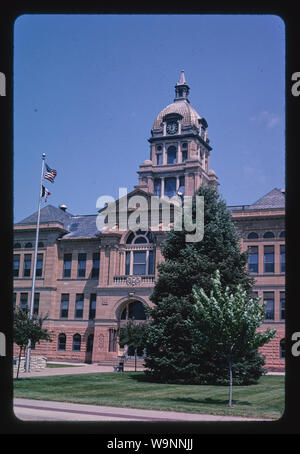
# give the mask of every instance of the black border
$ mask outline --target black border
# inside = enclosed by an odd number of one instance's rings
[[[6,75],[6,97],[0,97],[1,145],[1,190],[2,264],[5,263],[6,273],[2,274],[2,295],[0,307],[0,331],[6,334],[6,357],[0,357],[0,434],[73,434],[71,435],[93,434],[97,435],[97,449],[106,447],[107,441],[116,437],[122,440],[149,438],[154,435],[166,438],[180,436],[194,439],[194,451],[202,446],[203,435],[218,434],[300,434],[300,356],[294,358],[291,353],[292,337],[293,332],[300,332],[300,306],[297,279],[299,250],[297,218],[299,185],[298,187],[299,174],[297,160],[300,151],[299,140],[300,97],[294,97],[291,92],[292,82],[291,77],[294,72],[300,72],[299,17],[295,11],[276,6],[268,7],[252,2],[250,7],[245,6],[237,8],[229,5],[225,8],[206,6],[199,8],[141,8],[123,9],[86,7],[82,8],[74,8],[62,5],[56,9],[52,3],[48,6],[21,6],[8,3],[1,6],[0,25],[0,44],[1,48],[0,71]],[[13,291],[12,266],[13,209],[13,37],[14,23],[19,15],[40,14],[250,14],[265,14],[278,15],[285,22],[286,32],[286,219],[286,242],[287,260],[286,283],[287,298],[286,321],[286,410],[279,420],[271,422],[204,422],[189,423],[103,422],[41,422],[21,421],[16,418],[12,409],[13,385],[11,361],[12,357],[12,310],[9,302]]]

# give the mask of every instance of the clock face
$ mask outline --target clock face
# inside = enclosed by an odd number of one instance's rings
[[[175,134],[178,130],[178,126],[177,122],[173,121],[175,122],[169,122],[166,127],[166,130],[168,134]]]

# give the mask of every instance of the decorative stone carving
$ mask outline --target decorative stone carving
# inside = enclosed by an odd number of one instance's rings
[[[137,285],[141,283],[141,277],[139,276],[131,276],[126,279],[126,284],[129,285],[133,286]]]

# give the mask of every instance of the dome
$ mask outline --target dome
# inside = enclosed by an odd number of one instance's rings
[[[199,121],[201,118],[199,114],[195,110],[189,103],[187,100],[179,100],[165,107],[157,116],[155,120],[153,125],[153,129],[161,129],[161,124],[165,115],[172,114],[178,114],[182,116],[182,126],[191,126],[196,125],[199,129]]]

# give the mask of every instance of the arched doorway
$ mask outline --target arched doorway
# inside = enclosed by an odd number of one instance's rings
[[[141,325],[147,321],[147,315],[145,309],[145,305],[142,301],[133,299],[127,301],[123,303],[119,310],[118,317],[119,324],[119,328],[125,328],[126,324],[131,321],[136,325]],[[123,349],[119,348],[123,355],[129,358],[135,358],[133,357],[142,358],[145,354],[145,350],[144,346],[139,346],[135,348],[133,345],[125,345]]]

